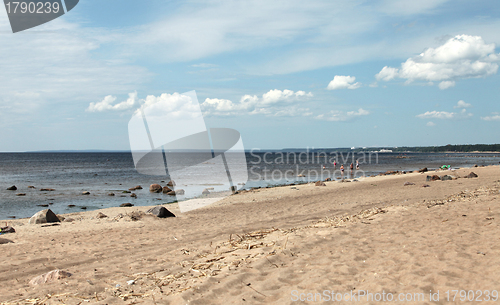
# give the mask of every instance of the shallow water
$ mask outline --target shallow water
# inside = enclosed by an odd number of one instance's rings
[[[110,153],[0,153],[0,219],[7,219],[10,215],[18,218],[29,217],[41,209],[46,208],[38,205],[47,205],[56,213],[67,213],[80,211],[84,208],[91,210],[116,206],[128,202],[141,206],[167,203],[200,196],[204,188],[213,187],[215,191],[227,191],[230,186],[229,182],[214,174],[216,164],[201,159],[197,153],[183,153],[178,159],[180,164],[169,164],[170,169],[184,164],[195,165],[184,168],[183,184],[175,186],[185,190],[185,195],[176,197],[163,194],[149,193],[148,186],[153,183],[165,185],[169,178],[167,174],[160,176],[151,176],[140,174],[135,169],[131,153]],[[454,168],[496,164],[500,162],[500,154],[425,154],[417,153],[405,154],[389,153],[367,154],[342,154],[331,151],[323,154],[311,153],[259,152],[246,153],[247,161],[247,168],[229,165],[232,177],[241,176],[246,171],[249,179],[245,185],[238,185],[238,188],[266,187],[294,183],[320,180],[328,178],[337,179],[341,177],[340,166],[343,162],[345,167],[344,177],[350,178],[374,175],[390,170],[403,170],[412,171],[423,167],[436,168],[446,164]],[[129,193],[121,193],[137,185],[141,185],[144,189],[132,192],[137,193],[138,198],[131,198]],[[351,172],[348,167],[351,162],[355,164],[358,159],[360,163],[360,169]],[[7,187],[16,185],[17,191],[6,191]],[[43,192],[39,188],[52,188],[56,191]],[[81,195],[85,191],[89,191],[91,195]],[[335,168],[332,164],[334,160],[338,163]],[[24,192],[27,196],[15,196]],[[296,177],[299,173],[306,177]],[[107,196],[112,192],[116,196]],[[35,185],[35,189],[27,188]]]

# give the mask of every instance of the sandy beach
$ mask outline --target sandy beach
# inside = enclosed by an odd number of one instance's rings
[[[228,197],[210,206],[181,214],[177,204],[163,205],[178,217],[162,219],[144,213],[149,207],[125,207],[61,215],[67,219],[56,226],[28,224],[28,219],[4,220],[0,224],[15,227],[16,233],[0,234],[0,304],[260,304],[327,303],[336,297],[346,302],[380,303],[379,296],[386,298],[392,295],[395,303],[403,295],[405,303],[428,304],[468,303],[473,299],[484,301],[494,300],[495,292],[500,290],[500,199],[500,166],[489,166],[449,171],[401,174],[363,178],[348,182],[332,181],[323,186],[308,184],[247,191]],[[73,276],[38,285],[30,285],[30,279],[56,269],[68,271]],[[458,179],[444,181],[426,181],[427,175],[452,175]],[[472,171],[477,174],[478,178],[463,178]],[[371,300],[361,294],[373,293]],[[468,292],[466,299],[461,298],[462,291]],[[108,217],[97,218],[99,211]]]

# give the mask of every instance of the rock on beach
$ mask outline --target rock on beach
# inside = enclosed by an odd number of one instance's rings
[[[28,223],[31,224],[38,224],[49,223],[60,222],[60,220],[55,213],[49,209],[45,209],[45,210],[40,211],[33,215],[30,219]]]

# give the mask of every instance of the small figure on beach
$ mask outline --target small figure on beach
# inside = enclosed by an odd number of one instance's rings
[[[325,169],[326,169],[326,166],[324,164],[322,168]]]
[[[335,160],[333,163],[334,167],[335,170],[336,168],[337,162]]]
[[[353,171],[353,163],[351,163],[350,166],[350,170]]]
[[[359,170],[360,166],[359,168],[359,162],[360,161],[356,160],[356,170]]]
[[[343,174],[344,170],[344,165],[342,164],[340,168],[340,169]]]

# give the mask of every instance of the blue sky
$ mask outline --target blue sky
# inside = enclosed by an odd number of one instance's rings
[[[409,146],[478,143],[499,143],[500,111],[498,100],[500,91],[498,69],[500,61],[500,4],[495,1],[397,0],[361,1],[219,1],[139,1],[119,0],[83,1],[62,17],[38,27],[12,34],[5,11],[0,10],[0,135],[1,151],[17,151],[79,149],[129,150],[128,123],[134,111],[148,98],[196,90],[207,127],[225,127],[239,130],[246,148],[274,149],[296,147]]]

